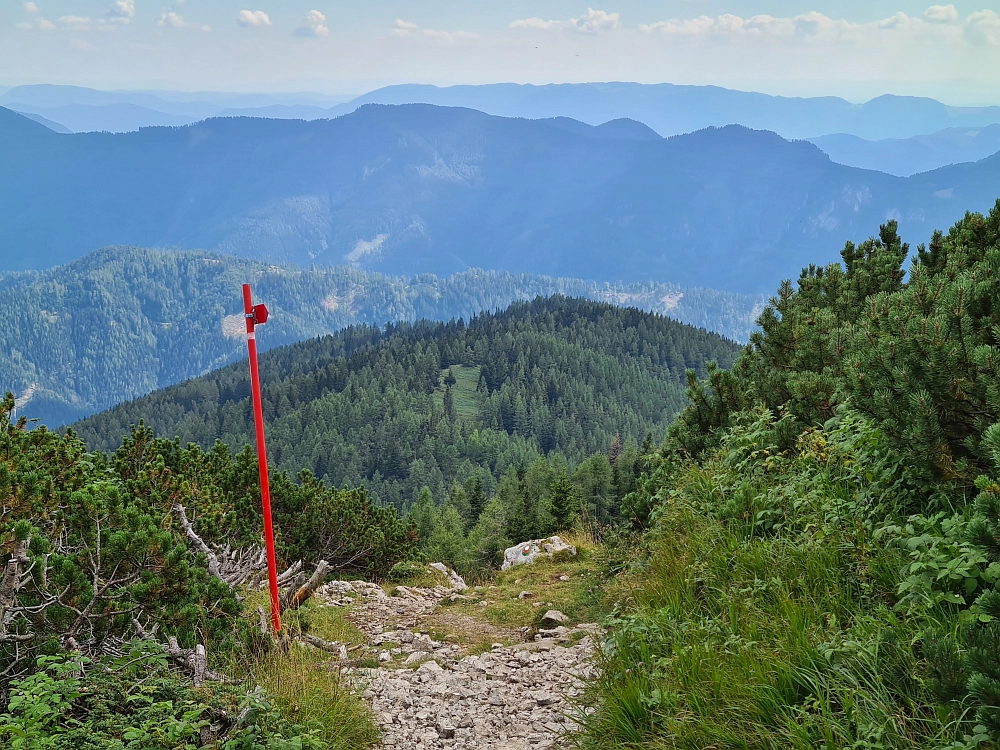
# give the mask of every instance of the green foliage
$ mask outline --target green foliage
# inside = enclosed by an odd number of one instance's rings
[[[795,435],[804,427],[820,427],[845,403],[874,422],[897,454],[906,457],[915,468],[914,481],[955,480],[968,484],[988,463],[988,452],[981,443],[983,432],[1000,417],[1000,390],[996,367],[1000,352],[1000,200],[988,216],[968,214],[945,235],[936,233],[928,248],[921,246],[905,282],[903,264],[909,248],[897,235],[895,221],[882,226],[879,237],[856,246],[849,242],[842,253],[844,265],[805,268],[795,287],[785,281],[759,320],[761,326],[731,371],[711,369],[704,384],[690,375],[690,403],[670,432],[665,448],[671,455],[699,457],[716,445],[736,414],[762,405],[791,420],[789,434]]]
[[[631,542],[633,552],[611,557],[634,604],[613,620],[613,644],[591,698],[599,708],[588,722],[587,743],[596,748],[641,745],[664,747],[734,746],[756,748],[940,747],[974,733],[974,723],[962,718],[961,708],[938,704],[919,646],[927,620],[900,606],[898,570],[906,561],[903,545],[885,545],[885,519],[894,515],[892,493],[881,486],[879,438],[871,424],[846,413],[828,431],[805,431],[785,451],[784,419],[763,410],[737,415],[718,449],[698,463],[673,469],[643,546]],[[847,453],[842,446],[877,443],[866,453]]]
[[[290,723],[279,714],[266,696],[258,692],[243,693],[231,686],[217,686],[210,690],[196,691],[167,669],[165,658],[154,644],[136,643],[128,660],[103,659],[97,662],[78,656],[39,657],[36,672],[13,683],[5,713],[0,713],[0,739],[12,750],[193,750],[204,746],[209,735],[221,750],[321,750],[324,746],[314,729]]]
[[[157,646],[132,640],[155,625],[161,637],[175,637],[183,648],[205,643],[212,660],[243,662],[243,676],[255,681],[268,648],[238,593],[209,573],[204,555],[191,549],[174,508],[180,503],[206,543],[238,549],[262,544],[257,464],[250,450],[233,457],[224,444],[207,451],[158,438],[140,424],[112,455],[87,453],[79,438],[26,427],[26,419],[10,422],[14,401],[9,393],[0,407],[0,640],[0,747],[86,750],[202,747],[211,728],[222,728],[217,747],[233,750],[290,750],[327,747],[361,747],[375,739],[360,703],[350,694],[321,702],[328,725],[299,727],[282,717],[294,708],[279,700],[280,711],[263,692],[249,694],[230,685],[194,690],[166,667],[166,658]],[[328,560],[342,573],[381,577],[415,552],[417,536],[392,508],[376,507],[364,490],[331,489],[304,473],[297,484],[280,471],[271,476],[280,562]],[[330,677],[307,688],[302,700],[331,692]]]
[[[551,496],[551,511],[554,525],[557,530],[569,529],[575,520],[580,506],[580,502],[574,485],[564,473],[553,480],[550,488]]]
[[[689,404],[669,431],[661,449],[637,461],[642,473],[623,505],[635,528],[649,530],[631,556],[609,535],[607,568],[623,572],[625,598],[592,700],[598,709],[586,722],[589,747],[894,748],[986,748],[1000,744],[1000,482],[1000,391],[997,366],[1000,326],[1000,201],[988,217],[972,214],[919,250],[907,278],[902,269],[908,249],[889,221],[876,239],[844,248],[842,265],[805,269],[795,288],[786,282],[760,319],[761,327],[730,371],[710,367],[706,381],[689,376]]]
[[[201,252],[158,251],[134,247],[109,247],[49,271],[0,274],[0,314],[6,322],[0,334],[0,387],[28,400],[30,413],[53,428],[246,357],[241,318],[225,319],[241,313],[240,283],[253,282],[255,296],[269,305],[272,318],[256,333],[262,350],[337,331],[351,325],[380,325],[387,321],[468,319],[484,310],[502,309],[517,300],[530,300],[539,295],[566,294],[602,301],[624,300],[643,309],[659,311],[697,327],[718,331],[734,340],[745,340],[753,327],[753,310],[760,301],[757,297],[703,289],[684,290],[665,284],[598,285],[584,281],[471,269],[444,279],[427,274],[409,278],[386,276],[349,267],[296,268]]]
[[[352,327],[337,335],[274,350],[260,357],[270,461],[294,475],[304,468],[333,487],[365,485],[378,503],[407,510],[425,485],[439,500],[448,496],[454,483],[482,482],[474,501],[481,503],[508,471],[558,452],[571,464],[608,451],[616,435],[637,440],[651,432],[661,434],[683,403],[682,372],[687,368],[701,368],[706,358],[730,363],[737,348],[719,337],[681,325],[657,315],[580,300],[556,298],[516,304],[505,312],[450,323],[389,326],[386,330]],[[94,449],[112,449],[140,418],[160,436],[177,436],[183,446],[192,441],[208,451],[218,438],[235,447],[249,443],[253,432],[247,371],[244,365],[234,365],[87,419],[73,427]],[[456,420],[444,415],[442,376],[454,372]],[[605,523],[614,509],[594,506],[593,512]],[[603,498],[613,495],[606,481],[598,490]],[[469,414],[462,399],[472,399],[475,409]],[[469,526],[477,519],[470,502]]]

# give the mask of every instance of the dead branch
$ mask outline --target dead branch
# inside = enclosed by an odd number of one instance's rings
[[[325,577],[330,568],[329,563],[325,560],[320,560],[315,570],[308,580],[296,589],[290,589],[286,594],[282,603],[282,609],[287,610],[291,610],[298,609],[305,601],[309,599],[318,587],[322,584]]]
[[[280,586],[285,584],[299,574],[302,568],[303,564],[301,560],[298,560],[291,565],[283,572],[277,576],[277,581]]]
[[[332,653],[338,654],[343,658],[347,658],[347,651],[346,646],[335,641],[328,641],[310,634],[302,634],[297,638],[319,649]]]
[[[181,648],[175,636],[168,636],[166,643],[158,641],[156,634],[159,625],[154,625],[152,629],[146,629],[137,618],[133,618],[133,624],[137,632],[143,639],[157,642],[171,659],[191,676],[195,687],[201,687],[208,681],[224,682],[229,680],[225,676],[208,668],[207,650],[203,644],[198,644],[192,649]]]
[[[198,535],[187,516],[186,510],[182,504],[176,504],[173,509],[178,515],[181,527],[185,535],[197,551],[205,555],[208,562],[208,572],[234,590],[241,585],[251,580],[259,580],[261,572],[266,569],[266,553],[264,549],[256,546],[240,550],[234,550],[228,544],[223,547],[211,547]]]

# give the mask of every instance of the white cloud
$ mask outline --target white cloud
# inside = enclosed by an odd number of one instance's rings
[[[649,24],[640,25],[640,30],[649,33],[657,32],[670,35],[684,36],[719,35],[788,36],[793,35],[799,30],[803,32],[814,31],[826,26],[828,19],[817,12],[794,18],[776,18],[769,15],[757,15],[745,19],[731,14],[725,14],[714,18],[703,15],[693,19],[676,19]]]
[[[327,37],[330,31],[326,25],[326,16],[318,10],[310,10],[306,15],[304,23],[295,29],[293,33],[295,36],[314,37]]]
[[[1000,46],[1000,14],[988,9],[970,14],[964,21],[966,39],[974,44],[981,45]]]
[[[203,31],[207,32],[211,31],[211,27],[207,25],[200,25],[188,22],[180,15],[173,11],[165,11],[161,14],[161,18],[157,21],[157,25],[162,27],[183,28],[197,28]]]
[[[933,23],[951,23],[958,20],[958,13],[954,5],[951,4],[947,5],[932,5],[925,10],[923,16],[926,21]]]
[[[595,33],[617,29],[621,26],[619,13],[588,8],[587,13],[578,18],[572,18],[564,21],[552,20],[546,20],[536,17],[516,20],[508,26],[514,29],[551,30],[564,29],[587,33]]]
[[[67,15],[56,18],[56,23],[64,27],[76,30],[88,30],[91,25],[91,19],[88,17],[84,17],[72,15]]]
[[[413,33],[419,33],[419,28],[418,24],[402,20],[397,18],[395,22],[395,27],[391,33],[395,36],[407,36]]]
[[[944,6],[932,6],[925,11],[923,18],[908,15],[902,12],[873,22],[859,23],[843,19],[833,19],[820,12],[812,11],[791,17],[778,18],[767,15],[760,15],[744,18],[730,14],[711,17],[703,15],[692,19],[673,19],[639,26],[640,31],[675,36],[793,37],[831,41],[861,41],[881,32],[950,40],[958,33],[956,28],[944,25],[957,19],[957,13],[952,5]],[[966,19],[967,28],[975,27],[977,33],[984,26],[989,27],[991,19],[976,20],[972,17],[993,12],[983,11]]]
[[[509,25],[510,28],[521,29],[544,30],[550,30],[564,27],[566,22],[556,21],[552,20],[548,21],[537,17],[531,17],[524,19],[516,20]]]
[[[187,25],[182,16],[172,11],[168,12],[164,11],[156,25],[161,26],[171,26],[176,28],[180,28]]]
[[[135,11],[134,0],[116,0],[100,22],[103,24],[129,24],[134,17]]]
[[[272,26],[271,22],[267,13],[259,10],[255,11],[245,10],[241,10],[238,17],[239,24],[246,26]]]
[[[38,21],[38,27],[40,30],[47,31],[55,30],[56,26],[51,22],[43,18]]]
[[[29,13],[37,13],[39,10],[38,6],[33,2],[24,2],[23,5],[24,10]]]
[[[72,39],[70,43],[71,47],[79,51],[87,52],[97,49],[91,44],[83,39]]]
[[[28,30],[33,28],[32,24],[25,22],[19,22],[15,24],[16,28],[20,30]]]
[[[619,28],[620,24],[619,14],[616,12],[608,13],[604,11],[588,8],[587,13],[583,16],[572,21],[576,29],[583,32],[590,33],[615,29]]]
[[[473,40],[478,38],[478,34],[462,31],[445,31],[430,29],[421,29],[418,24],[396,18],[395,26],[390,33],[394,36],[402,38],[413,37],[419,37],[429,39],[444,45],[450,45]]]

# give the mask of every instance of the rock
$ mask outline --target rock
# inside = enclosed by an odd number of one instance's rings
[[[529,591],[521,591],[517,598],[521,600],[534,597],[533,593]]]
[[[459,591],[464,591],[469,588],[462,577],[443,563],[440,562],[430,563],[430,569],[444,575],[452,589]]]
[[[557,625],[569,622],[569,617],[558,610],[547,610],[542,618],[542,623],[545,624]]]
[[[414,651],[404,660],[403,665],[406,666],[410,666],[417,664],[430,658],[430,654],[424,651]]]
[[[547,706],[557,702],[558,701],[558,697],[547,691],[541,690],[530,693],[530,697],[540,706]]]
[[[536,640],[552,638],[565,638],[570,632],[568,628],[561,625],[551,629],[541,628],[536,636]]]
[[[436,728],[440,737],[443,739],[451,739],[455,737],[456,728],[448,719],[439,719],[436,724]]]
[[[506,549],[504,555],[504,561],[500,570],[507,570],[517,565],[533,563],[537,557],[543,555],[551,559],[566,559],[571,556],[575,556],[577,552],[575,546],[568,544],[558,536],[552,536],[545,539],[530,540]]]
[[[565,582],[570,580],[570,577],[567,575],[561,575],[560,577],[559,575],[559,580]]]
[[[552,621],[552,627],[538,631],[535,640],[510,646],[494,643],[491,651],[466,657],[457,645],[431,639],[432,624],[428,617],[458,592],[449,585],[429,587],[401,587],[392,598],[363,583],[357,587],[336,584],[327,596],[341,598],[351,607],[345,616],[366,635],[370,655],[379,657],[378,667],[366,668],[341,666],[353,689],[369,704],[375,721],[381,726],[384,747],[393,750],[549,750],[572,745],[572,738],[562,739],[579,727],[569,716],[595,673],[593,660],[602,631],[596,624],[571,627]],[[521,628],[521,637],[531,638],[531,630]],[[574,634],[585,636],[577,643],[569,638]],[[349,656],[353,659],[360,657],[353,646]]]

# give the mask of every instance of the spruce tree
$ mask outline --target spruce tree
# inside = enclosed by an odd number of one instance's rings
[[[469,504],[469,515],[472,523],[475,524],[478,520],[486,504],[487,498],[483,486],[481,477],[476,476],[466,482],[465,488]]]
[[[409,512],[408,519],[416,529],[421,546],[425,546],[438,522],[438,511],[429,487],[423,486],[416,502]]]
[[[580,502],[574,485],[565,472],[554,480],[551,486],[551,512],[557,531],[568,530],[572,525],[576,517]]]
[[[446,387],[443,398],[443,403],[445,416],[449,422],[454,422],[456,417],[454,406],[454,399],[452,391],[452,387],[449,383]]]

